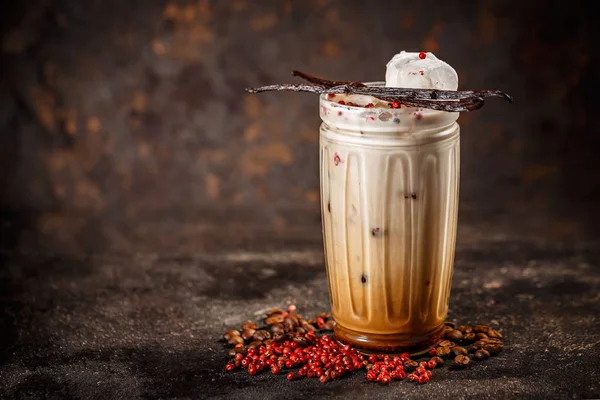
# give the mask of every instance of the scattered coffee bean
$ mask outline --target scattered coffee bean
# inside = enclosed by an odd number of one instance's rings
[[[501,333],[495,330],[490,328],[487,332],[487,335],[491,338],[496,338],[500,339],[504,336]]]
[[[248,343],[248,348],[251,349],[255,349],[264,344],[263,343],[262,341],[254,340],[256,341],[252,341],[249,345]]]
[[[463,368],[467,366],[470,362],[470,358],[468,356],[464,355],[457,355],[454,359],[453,367],[458,368]]]
[[[411,360],[407,360],[409,361],[405,361],[403,364],[405,370],[412,371],[419,367],[419,363],[417,361]]]
[[[297,333],[304,335],[306,332],[307,331],[303,328],[301,327],[297,327],[293,330]]]
[[[443,340],[437,344],[439,345],[437,346],[442,347],[450,347],[455,346],[455,343],[451,341],[447,340]]]
[[[326,322],[325,323],[323,329],[326,330],[332,331],[334,329],[335,325],[335,321],[332,319],[331,319]]]
[[[253,338],[254,340],[258,340],[263,341],[271,338],[271,336],[269,332],[265,330],[258,330],[254,333]]]
[[[469,349],[467,349],[469,353],[474,353],[481,348],[479,347],[477,347],[473,345],[472,345],[467,348]]]
[[[255,322],[248,320],[241,324],[242,329],[257,329],[258,327],[258,326]]]
[[[471,326],[466,325],[462,325],[456,328],[464,334],[473,332],[473,330]]]
[[[282,326],[283,325],[285,331],[289,331],[293,330],[295,326],[289,318],[284,319]]]
[[[443,330],[444,335],[455,330],[453,327],[446,325],[444,327],[444,332]]]
[[[448,357],[451,353],[451,348],[448,346],[444,346],[442,347],[438,347],[436,348],[436,352],[439,357]]]
[[[231,338],[228,342],[228,344],[233,345],[239,344],[243,344],[244,343],[244,339],[239,335],[231,337]]]
[[[293,341],[302,347],[306,347],[310,344],[307,338],[303,336],[297,336],[293,338]]]
[[[241,335],[239,334],[241,333],[237,330],[233,329],[226,331],[223,336],[226,341],[229,341],[232,337]]]
[[[280,323],[282,323],[284,320],[285,319],[283,315],[279,314],[274,314],[274,315],[266,319],[265,322],[268,325],[272,325]]]
[[[228,356],[231,358],[235,357],[235,356],[237,353],[234,348],[233,348],[228,351]]]
[[[451,331],[446,333],[445,335],[446,339],[448,339],[456,342],[457,341],[461,340],[463,337],[463,335],[461,331],[457,330],[453,330]]]
[[[317,329],[314,326],[305,321],[302,321],[301,326],[307,331],[314,331]]]
[[[490,354],[487,350],[481,349],[480,349],[476,351],[473,356],[473,360],[478,361],[483,361],[488,359],[489,357],[490,359]]]
[[[481,332],[486,333],[490,328],[489,326],[483,325],[476,325],[472,327],[473,331],[477,333]]]
[[[470,333],[464,333],[462,341],[465,342],[471,342],[475,340],[476,338],[476,334],[472,332],[468,332]]]
[[[503,346],[500,344],[487,344],[483,346],[483,349],[487,351],[492,355],[494,356],[498,354],[502,351]]]
[[[454,322],[445,322],[445,324],[443,325],[453,328],[451,329],[455,329],[456,325]]]
[[[266,316],[269,317],[270,317],[276,314],[282,314],[286,313],[285,311],[279,308],[275,308],[266,312]]]
[[[459,346],[455,346],[451,348],[451,350],[454,355],[454,356],[463,355],[468,355],[468,350],[463,347]]]
[[[269,328],[272,334],[273,333],[280,331],[284,332],[285,330],[283,324],[279,323],[278,323],[270,326]]]
[[[486,344],[497,344],[502,343],[501,339],[488,337],[489,338],[483,339],[480,340],[480,341]]]
[[[331,318],[331,315],[328,313],[321,312],[323,313],[319,313],[317,317],[320,318],[327,319]]]
[[[292,325],[292,326],[296,326],[300,325],[299,319],[296,315],[292,314],[285,319],[288,320],[289,320]]]
[[[481,348],[487,343],[482,340],[477,340],[479,341],[473,342],[471,346],[476,349]]]
[[[257,330],[253,329],[247,328],[242,331],[241,337],[245,340],[247,341],[251,339],[256,331]]]
[[[480,333],[476,333],[475,338],[477,340],[483,339],[487,339],[488,337],[488,335],[482,332],[478,332]]]
[[[279,342],[283,341],[286,337],[286,336],[285,332],[281,331],[278,331],[273,333],[272,337],[274,342]]]

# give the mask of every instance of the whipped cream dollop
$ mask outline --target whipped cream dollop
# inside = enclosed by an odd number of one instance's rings
[[[433,53],[427,52],[428,53],[410,52],[403,51],[395,56],[386,64],[386,87],[413,88],[448,90],[458,90],[458,77],[456,72],[450,65],[439,59]]]

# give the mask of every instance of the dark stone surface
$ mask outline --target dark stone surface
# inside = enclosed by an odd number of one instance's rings
[[[324,385],[309,379],[288,383],[283,376],[261,375],[252,378],[244,372],[224,373],[226,346],[218,340],[223,332],[269,308],[293,303],[309,315],[328,308],[327,288],[318,226],[286,237],[263,231],[236,241],[236,231],[212,230],[197,235],[197,242],[220,243],[194,252],[180,247],[177,251],[141,249],[138,253],[101,253],[90,255],[5,254],[0,282],[0,299],[2,343],[0,374],[0,398],[308,398],[541,398],[597,398],[600,394],[600,243],[588,237],[568,241],[513,234],[479,230],[476,224],[469,225],[467,212],[461,223],[449,318],[468,323],[489,323],[495,319],[505,337],[505,351],[495,358],[460,371],[436,370],[431,384],[418,386],[402,382],[385,387],[366,383],[363,372]],[[177,230],[166,229],[156,232],[160,237],[177,236]]]

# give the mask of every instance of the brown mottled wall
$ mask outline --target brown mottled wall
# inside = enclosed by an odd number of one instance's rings
[[[0,203],[5,220],[24,215],[33,231],[48,235],[44,242],[32,240],[32,246],[64,245],[77,250],[127,249],[151,230],[173,234],[172,226],[185,226],[193,232],[224,224],[239,229],[253,225],[282,232],[302,226],[318,226],[318,104],[314,95],[282,93],[253,96],[243,93],[245,86],[291,81],[290,71],[296,68],[327,77],[357,80],[383,79],[385,62],[400,49],[432,51],[457,68],[462,88],[489,88],[506,90],[518,100],[511,106],[496,102],[463,117],[461,205],[466,217],[476,219],[507,208],[540,210],[549,218],[560,217],[569,203],[597,200],[598,170],[595,153],[599,142],[592,87],[598,87],[597,53],[592,52],[592,2],[529,1],[280,1],[36,0],[2,4],[2,79],[0,85]]]

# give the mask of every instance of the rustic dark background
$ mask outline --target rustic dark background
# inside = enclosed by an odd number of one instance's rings
[[[361,397],[366,398],[467,398],[597,398],[600,394],[600,209],[598,151],[600,147],[598,17],[596,1],[450,0],[442,1],[240,0],[6,0],[0,6],[0,398],[249,398]],[[294,386],[265,374],[251,380],[241,373],[225,375],[221,333],[263,309],[292,302],[308,313],[328,308],[327,287],[322,255],[318,193],[318,107],[315,95],[286,93],[246,95],[243,87],[293,80],[289,71],[298,69],[326,77],[353,80],[382,80],[386,62],[401,49],[431,51],[458,69],[461,89],[502,89],[515,97],[514,105],[492,100],[482,109],[462,116],[460,217],[450,316],[469,323],[497,321],[508,340],[502,356],[459,374],[443,371],[425,387],[399,384],[384,388],[365,384],[362,375],[323,386],[305,379]]]
[[[291,81],[290,70],[297,68],[330,78],[382,80],[388,58],[402,49],[432,51],[458,69],[461,88],[503,89],[517,99],[513,105],[492,101],[482,110],[463,116],[461,203],[464,219],[462,226],[507,214],[537,215],[532,230],[539,221],[560,219],[562,228],[541,234],[571,235],[576,223],[587,221],[593,231],[596,221],[578,215],[579,204],[596,202],[600,177],[596,153],[600,143],[594,93],[599,83],[592,2],[565,2],[477,1],[370,2],[362,1],[193,1],[42,0],[2,3],[2,80],[0,86],[0,202],[3,218],[36,233],[19,239],[29,249],[64,249],[68,251],[128,250],[159,242],[168,249],[180,242],[158,237],[167,231],[205,232],[215,225],[244,231],[250,224],[281,232],[319,224],[318,188],[317,99],[314,95],[282,93],[253,96],[243,93],[245,86]]]

